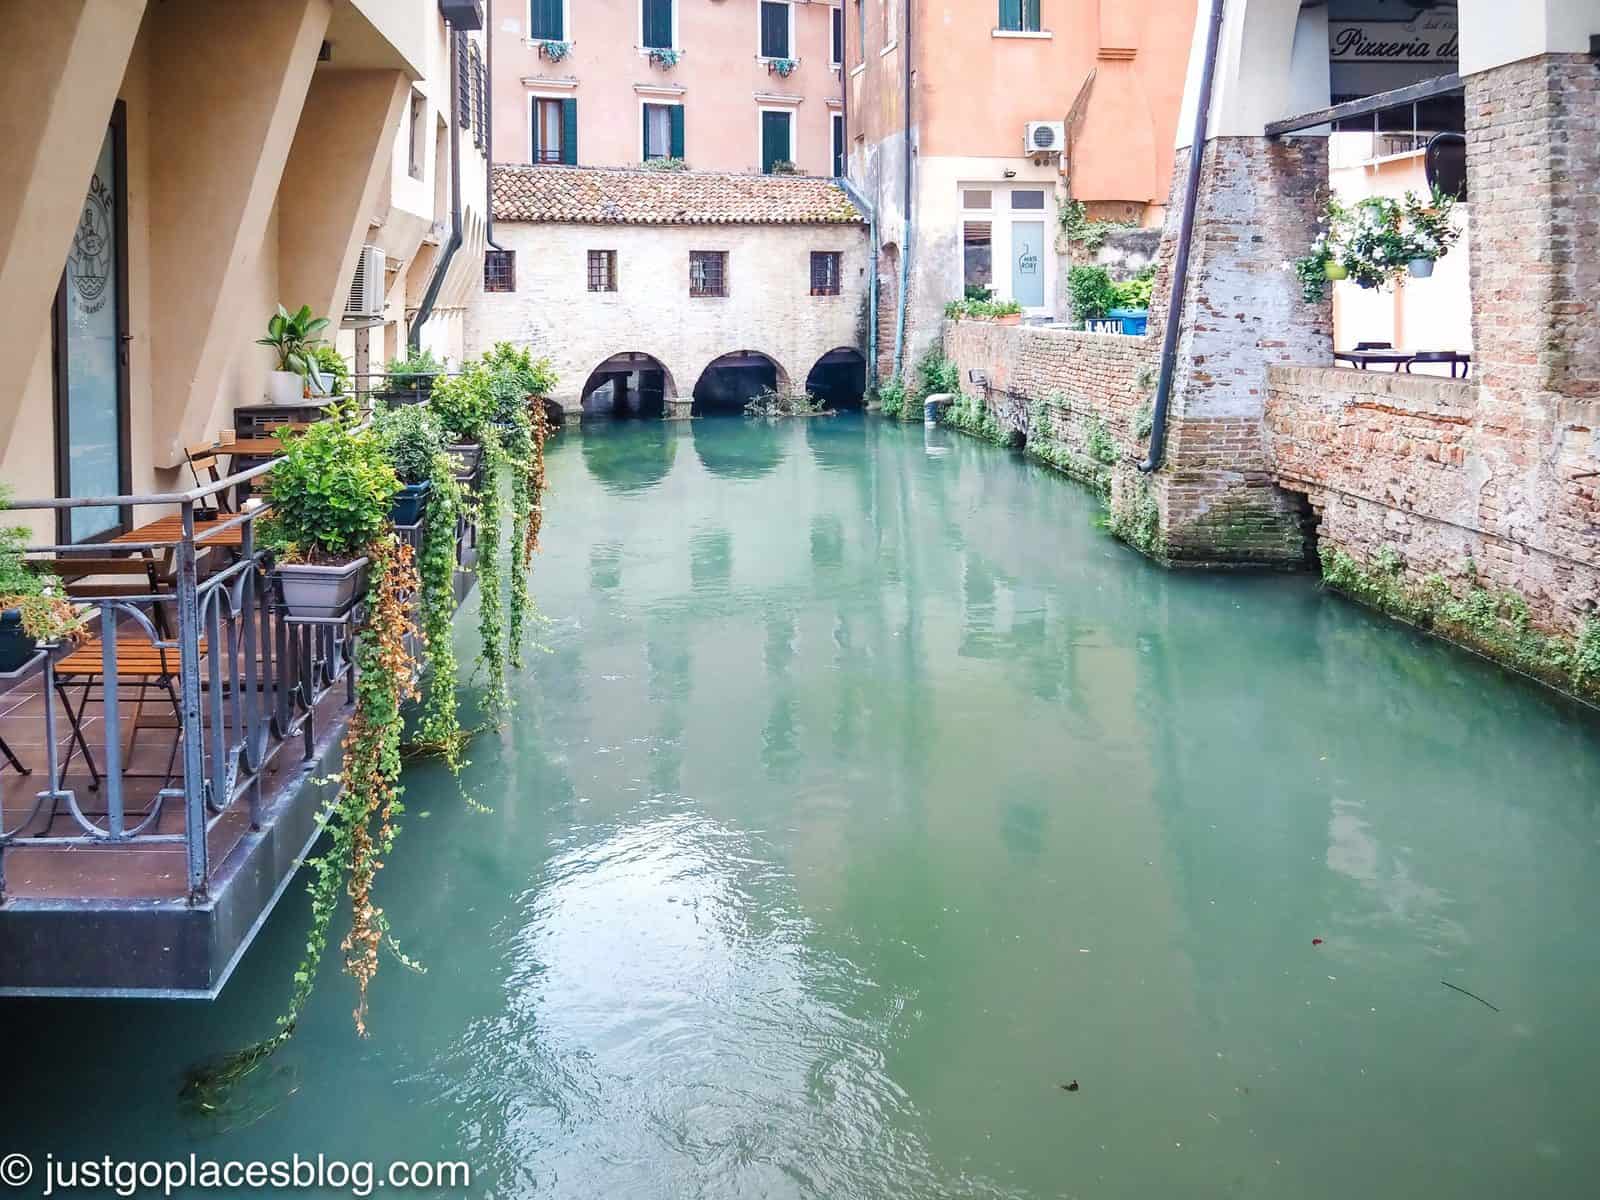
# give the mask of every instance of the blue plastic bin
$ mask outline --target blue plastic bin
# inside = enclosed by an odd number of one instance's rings
[[[1148,310],[1113,309],[1108,312],[1108,317],[1120,319],[1122,324],[1122,334],[1130,336],[1141,336],[1146,333],[1148,322]]]

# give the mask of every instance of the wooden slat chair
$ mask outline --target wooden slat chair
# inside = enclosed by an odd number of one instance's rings
[[[82,556],[74,554],[50,559],[29,559],[29,566],[55,575],[63,581],[70,599],[104,599],[161,593],[167,581],[163,576],[163,565],[153,556],[146,554],[118,556]],[[152,608],[152,619],[163,636],[169,635],[170,628],[163,605],[159,603]],[[106,577],[142,577],[142,584],[99,582]]]
[[[185,447],[185,456],[197,486],[202,487],[220,483],[224,477],[220,469],[218,457],[211,443],[199,443]],[[220,511],[230,513],[236,511],[225,489],[214,493],[214,499]]]
[[[124,764],[131,761],[139,733],[146,728],[168,728],[176,731],[163,780],[163,788],[172,780],[181,733],[181,705],[174,685],[180,670],[179,650],[153,644],[134,631],[118,637],[116,648],[116,666],[119,690],[124,682],[139,689],[123,755]],[[98,685],[102,704],[106,701],[102,638],[96,636],[85,641],[55,663],[56,690],[66,711],[71,732],[67,753],[59,770],[64,779],[76,748],[81,749],[91,774],[91,790],[97,790],[102,777],[82,730],[83,715]],[[145,705],[152,689],[165,693],[173,714],[170,723],[160,718],[145,718]],[[75,711],[67,688],[80,685],[83,690]],[[206,647],[203,636],[198,647],[204,656]]]

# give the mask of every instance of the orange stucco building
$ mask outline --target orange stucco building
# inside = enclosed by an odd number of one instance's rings
[[[1092,215],[1159,223],[1167,199],[1195,10],[1192,0],[845,0],[847,173],[876,210],[879,253],[878,363],[883,378],[914,358],[938,336],[941,308],[970,286],[991,288],[997,298],[1019,300],[1030,317],[1047,318],[1065,312],[1060,297],[1065,275],[1054,252],[1061,208],[1069,199],[1084,202]]]

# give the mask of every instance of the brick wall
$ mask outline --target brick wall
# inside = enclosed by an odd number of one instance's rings
[[[1600,601],[1600,401],[1572,405],[1547,438],[1525,442],[1514,464],[1495,461],[1504,435],[1496,405],[1483,403],[1487,389],[1473,382],[1332,368],[1276,367],[1270,371],[1266,418],[1267,453],[1284,487],[1306,493],[1318,515],[1320,547],[1342,550],[1360,563],[1371,566],[1386,548],[1401,557],[1404,581],[1417,586],[1429,574],[1441,575],[1460,593],[1473,584],[1522,595],[1538,627],[1575,635]],[[1513,492],[1519,501],[1509,506],[1503,497]]]

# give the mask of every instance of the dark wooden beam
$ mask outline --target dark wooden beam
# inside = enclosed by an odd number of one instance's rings
[[[1458,92],[1464,88],[1459,74],[1452,73],[1416,83],[1405,87],[1267,123],[1265,130],[1267,136],[1274,137],[1346,119],[1363,116]]]

